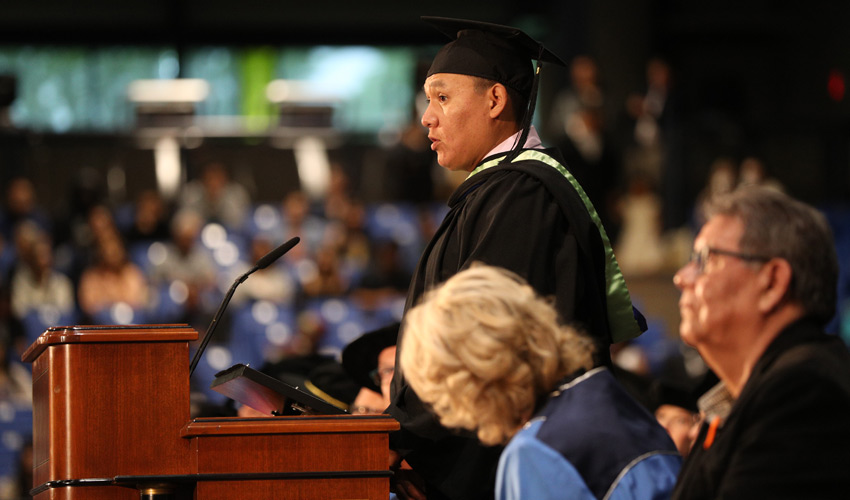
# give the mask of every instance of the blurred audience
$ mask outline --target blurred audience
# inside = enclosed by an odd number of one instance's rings
[[[353,297],[359,300],[364,306],[373,308],[395,297],[405,294],[410,283],[412,273],[407,269],[402,260],[398,243],[392,240],[375,241],[375,248],[367,268],[352,293]]]
[[[283,240],[286,241],[293,237],[297,236],[301,238],[301,242],[288,253],[285,259],[290,262],[297,262],[312,256],[321,245],[324,238],[326,221],[311,212],[311,206],[309,198],[306,193],[300,190],[293,190],[286,194],[281,203],[281,211]]]
[[[233,296],[233,302],[265,300],[282,305],[290,305],[294,304],[296,292],[296,282],[283,265],[278,261],[263,269],[258,270],[252,274],[250,278],[240,285],[239,293]],[[246,271],[264,256],[278,246],[269,235],[256,235],[250,243],[250,251],[246,261],[237,272],[240,274]]]
[[[430,147],[432,142],[427,138],[428,132],[420,123],[419,116],[415,116],[401,131],[398,141],[387,149],[383,175],[386,183],[386,190],[383,197],[389,200],[409,203],[426,204],[434,199],[435,190],[434,171],[435,157]]]
[[[769,176],[765,164],[758,156],[744,156],[738,163],[735,158],[728,156],[720,156],[711,163],[707,180],[702,190],[698,193],[694,208],[694,226],[697,231],[705,221],[704,211],[706,206],[711,204],[715,198],[721,197],[738,189],[754,186],[758,186],[781,192],[786,191],[779,181]]]
[[[32,497],[29,494],[34,484],[34,454],[32,437],[28,437],[22,446],[18,460],[16,464],[16,488],[20,499],[28,499]]]
[[[299,275],[302,289],[307,297],[317,297],[340,296],[346,293],[349,289],[350,284],[343,272],[342,260],[337,250],[331,246],[323,246],[316,251],[314,264]]]
[[[738,182],[738,187],[756,186],[760,186],[784,192],[784,188],[780,182],[773,178],[769,177],[765,164],[761,159],[755,156],[747,156],[741,160],[739,169]]]
[[[171,299],[182,304],[181,320],[193,324],[198,324],[198,320],[212,309],[204,300],[205,294],[215,292],[217,272],[214,262],[208,251],[200,244],[199,237],[204,221],[200,215],[191,210],[182,210],[174,216],[171,222],[171,238],[157,243],[159,246],[149,247],[148,252],[153,260],[149,274],[151,284],[159,289],[168,288],[167,293],[177,296]]]
[[[0,328],[0,403],[5,402],[10,402],[16,404],[31,404],[32,400],[32,379],[31,370],[20,362],[11,360],[12,355],[9,351],[12,344],[12,341],[7,330]],[[17,359],[20,359],[20,351],[15,351]]]
[[[170,237],[169,219],[169,211],[164,200],[157,190],[144,190],[137,196],[133,208],[131,225],[123,232],[128,246],[137,243],[150,243],[156,241],[165,241]]]
[[[52,246],[47,233],[27,223],[23,223],[18,226],[18,232],[23,232],[30,226],[34,232],[31,240],[19,256],[19,264],[15,269],[10,284],[10,299],[12,316],[21,324],[28,323],[28,318],[32,315],[43,315],[46,320],[37,322],[37,332],[27,332],[27,338],[31,341],[47,327],[72,318],[76,308],[76,301],[73,283],[68,277],[54,268]]]
[[[45,231],[50,232],[52,228],[52,222],[48,213],[38,202],[33,182],[24,176],[10,179],[4,193],[3,208],[0,212],[0,233],[5,239],[10,240],[14,233],[14,228],[23,221],[29,221],[36,224]]]
[[[567,122],[583,109],[598,107],[605,103],[605,96],[599,78],[599,69],[595,59],[587,54],[575,56],[572,60],[569,67],[569,84],[559,92],[554,102],[551,128],[564,130]]]
[[[341,220],[345,218],[345,214],[351,201],[352,193],[349,178],[341,164],[337,163],[332,163],[330,170],[330,177],[327,191],[324,196],[323,204],[323,213],[325,217],[332,220],[337,219]]]
[[[645,88],[628,96],[625,104],[630,126],[628,130],[629,135],[623,156],[626,175],[639,173],[648,177],[657,189],[664,202],[662,209],[662,226],[665,231],[674,229],[687,222],[688,199],[686,192],[688,181],[683,150],[683,119],[679,93],[675,83],[673,68],[667,60],[657,56],[649,59],[645,66]]]
[[[713,162],[710,167],[707,183],[699,194],[695,203],[694,215],[696,229],[703,225],[706,219],[704,212],[706,206],[710,204],[712,200],[732,192],[736,188],[737,180],[737,169],[733,160],[728,157],[720,157]]]
[[[336,249],[340,259],[343,273],[353,279],[359,279],[370,262],[372,241],[366,230],[366,209],[362,202],[348,198],[338,206],[338,212],[335,218],[329,218],[328,223],[325,228],[325,234],[323,240],[323,247]]]
[[[648,177],[636,173],[629,183],[628,190],[620,200],[617,208],[621,221],[621,230],[614,246],[616,255],[621,269],[626,276],[644,276],[656,274],[665,262],[666,257],[662,238],[661,199],[653,188]]]
[[[89,318],[103,318],[105,312],[114,305],[125,304],[133,311],[131,318],[138,312],[142,311],[148,306],[149,293],[148,280],[139,267],[129,261],[124,244],[117,234],[109,235],[105,233],[97,238],[94,262],[83,271],[78,288],[78,300],[81,311]]]
[[[230,229],[235,229],[242,225],[248,213],[251,200],[248,191],[238,183],[231,180],[230,175],[224,164],[216,160],[203,165],[199,178],[191,181],[181,190],[179,201],[179,207],[183,209],[191,209],[202,215],[206,221],[219,223]]]
[[[604,111],[605,97],[599,78],[598,69],[595,59],[587,55],[578,55],[570,62],[570,84],[557,95],[553,108],[549,133],[554,143],[560,150],[571,172],[579,182],[595,207],[610,238],[616,238],[619,228],[613,213],[616,198],[621,188],[622,163],[611,135]]]

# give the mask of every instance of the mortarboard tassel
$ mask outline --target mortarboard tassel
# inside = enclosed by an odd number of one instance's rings
[[[536,60],[536,68],[534,74],[530,93],[528,101],[528,106],[520,124],[521,128],[520,133],[510,152],[502,162],[510,163],[520,153],[524,146],[530,132],[531,124],[535,110],[539,83],[539,78],[542,68],[542,63],[540,59],[544,50],[542,44],[540,47],[540,54]]]

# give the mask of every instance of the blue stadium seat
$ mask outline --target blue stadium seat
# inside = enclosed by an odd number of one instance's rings
[[[31,439],[33,426],[32,408],[27,405],[15,404],[8,401],[0,401],[0,478],[12,479],[16,473],[21,449]]]

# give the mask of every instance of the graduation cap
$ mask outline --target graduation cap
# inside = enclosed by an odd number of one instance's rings
[[[396,345],[400,324],[397,322],[381,328],[365,333],[347,345],[342,352],[342,365],[350,376],[361,385],[379,393],[381,389],[372,379],[370,375],[378,366],[378,359],[381,352],[386,348]]]
[[[303,387],[311,393],[332,404],[345,410],[355,401],[361,386],[346,372],[340,363],[334,361],[322,364],[313,369],[303,383]]]
[[[650,390],[654,408],[655,409],[663,405],[670,405],[683,408],[693,413],[697,413],[698,411],[696,390],[685,386],[659,380],[654,382]]]
[[[430,24],[453,40],[442,48],[436,55],[426,76],[441,73],[448,73],[474,76],[498,82],[514,90],[528,100],[526,111],[520,122],[522,132],[517,144],[521,146],[526,140],[536,101],[539,76],[543,62],[549,62],[566,67],[565,63],[557,56],[521,30],[512,27],[477,21],[437,17],[423,16],[422,20]],[[531,60],[537,60],[536,69],[531,65]]]

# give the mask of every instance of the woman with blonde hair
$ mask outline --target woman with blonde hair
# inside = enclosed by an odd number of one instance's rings
[[[460,272],[423,297],[423,301],[406,314],[399,362],[414,391],[433,409],[445,427],[473,430],[485,445],[507,445],[500,456],[496,482],[497,499],[608,498],[612,499],[667,498],[672,490],[681,461],[671,440],[652,415],[628,396],[605,367],[593,368],[593,341],[574,329],[560,324],[555,307],[535,293],[519,276],[503,269],[479,264]]]

